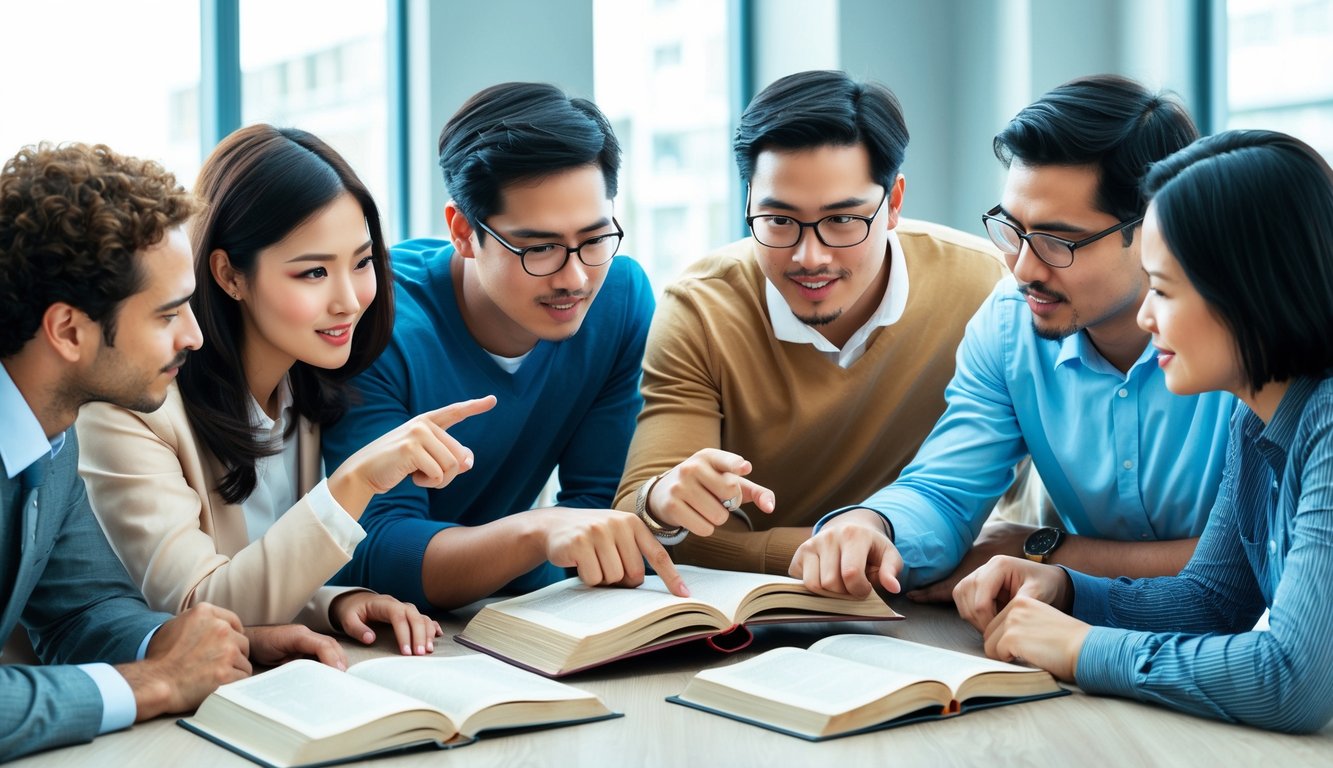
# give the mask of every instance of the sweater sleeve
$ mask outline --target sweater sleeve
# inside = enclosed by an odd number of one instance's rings
[[[630,446],[624,474],[616,499],[616,508],[633,512],[638,490],[650,477],[666,472],[705,447],[720,448],[723,413],[718,354],[700,316],[699,310],[682,283],[666,289],[649,331],[643,364],[643,407]],[[809,528],[779,528],[755,532],[735,515],[710,537],[689,536],[670,550],[676,562],[723,569],[785,574],[796,547],[809,536]]]

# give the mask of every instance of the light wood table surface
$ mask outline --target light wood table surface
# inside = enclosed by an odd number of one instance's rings
[[[483,766],[709,766],[783,768],[787,766],[1035,765],[1194,766],[1333,766],[1333,725],[1314,735],[1291,736],[1207,720],[1132,701],[1086,695],[1074,688],[1071,696],[980,711],[950,720],[922,723],[820,743],[812,743],[665,702],[663,697],[680,692],[694,671],[735,661],[780,645],[807,646],[824,635],[839,632],[874,632],[981,655],[981,637],[949,607],[927,607],[895,598],[894,608],[909,618],[901,622],[770,626],[757,629],[753,646],[727,657],[696,643],[621,662],[565,680],[597,694],[624,718],[556,729],[495,737],[456,750],[415,752],[361,763],[389,768],[424,765]],[[250,763],[176,726],[174,718],[161,718],[81,745],[34,755],[10,764],[18,768],[51,768],[73,766],[246,766]],[[435,645],[437,656],[472,653],[450,639],[475,612],[476,606],[440,616],[447,635]],[[352,663],[393,652],[385,642],[369,648],[343,642]]]

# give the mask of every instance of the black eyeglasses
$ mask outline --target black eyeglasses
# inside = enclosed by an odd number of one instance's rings
[[[513,246],[480,219],[476,223],[477,227],[494,238],[500,245],[518,256],[525,272],[535,277],[547,276],[562,271],[572,253],[587,267],[599,267],[610,261],[616,253],[624,236],[624,231],[613,216],[612,222],[617,232],[595,236],[584,241],[572,248],[560,243],[546,243],[520,248]]]
[[[762,245],[774,248],[790,248],[798,244],[806,228],[811,228],[821,243],[830,248],[844,248],[856,246],[868,238],[871,223],[885,203],[888,193],[887,188],[871,216],[847,214],[834,214],[812,222],[799,221],[789,216],[769,214],[749,215],[749,197],[747,191],[746,212],[746,222],[755,238]]]
[[[1142,215],[1121,222],[1079,241],[1073,241],[1043,233],[1024,233],[1011,223],[996,216],[1002,212],[1002,205],[997,205],[981,217],[991,241],[1004,253],[1011,256],[1019,254],[1024,240],[1028,243],[1031,250],[1042,261],[1053,268],[1066,268],[1072,265],[1076,249],[1089,245],[1105,237],[1136,225],[1144,220]]]

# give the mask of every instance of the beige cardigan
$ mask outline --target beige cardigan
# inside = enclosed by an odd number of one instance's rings
[[[179,389],[172,383],[163,407],[147,415],[100,402],[83,407],[76,422],[80,448],[79,466],[93,508],[112,545],[153,609],[175,613],[205,601],[235,611],[245,625],[299,622],[319,631],[332,631],[329,610],[333,598],[349,589],[323,586],[351,556],[336,543],[304,497],[282,515],[260,539],[250,543],[243,507],[225,502],[215,490],[226,469],[198,442],[188,421]],[[299,492],[306,494],[321,478],[318,427],[302,419],[298,427]]]

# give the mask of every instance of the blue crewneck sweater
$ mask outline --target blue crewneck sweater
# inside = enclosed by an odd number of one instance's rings
[[[456,402],[493,394],[499,399],[495,409],[457,424],[449,433],[474,452],[474,466],[442,489],[423,489],[409,480],[373,499],[360,520],[368,535],[331,583],[364,586],[427,607],[421,576],[424,552],[432,536],[453,525],[478,526],[530,508],[554,469],[559,468],[559,506],[610,509],[622,472],[635,421],[642,404],[639,387],[641,361],[655,301],[642,267],[626,256],[616,257],[577,334],[560,342],[539,341],[513,375],[505,372],[472,337],[461,316],[449,267],[455,251],[447,241],[417,239],[392,248],[396,309],[395,327],[390,345],[371,367],[353,380],[353,403],[347,415],[323,432],[322,441],[326,470],[331,473],[352,453],[415,415]],[[564,578],[565,571],[547,562],[508,585],[511,591],[528,591]]]

